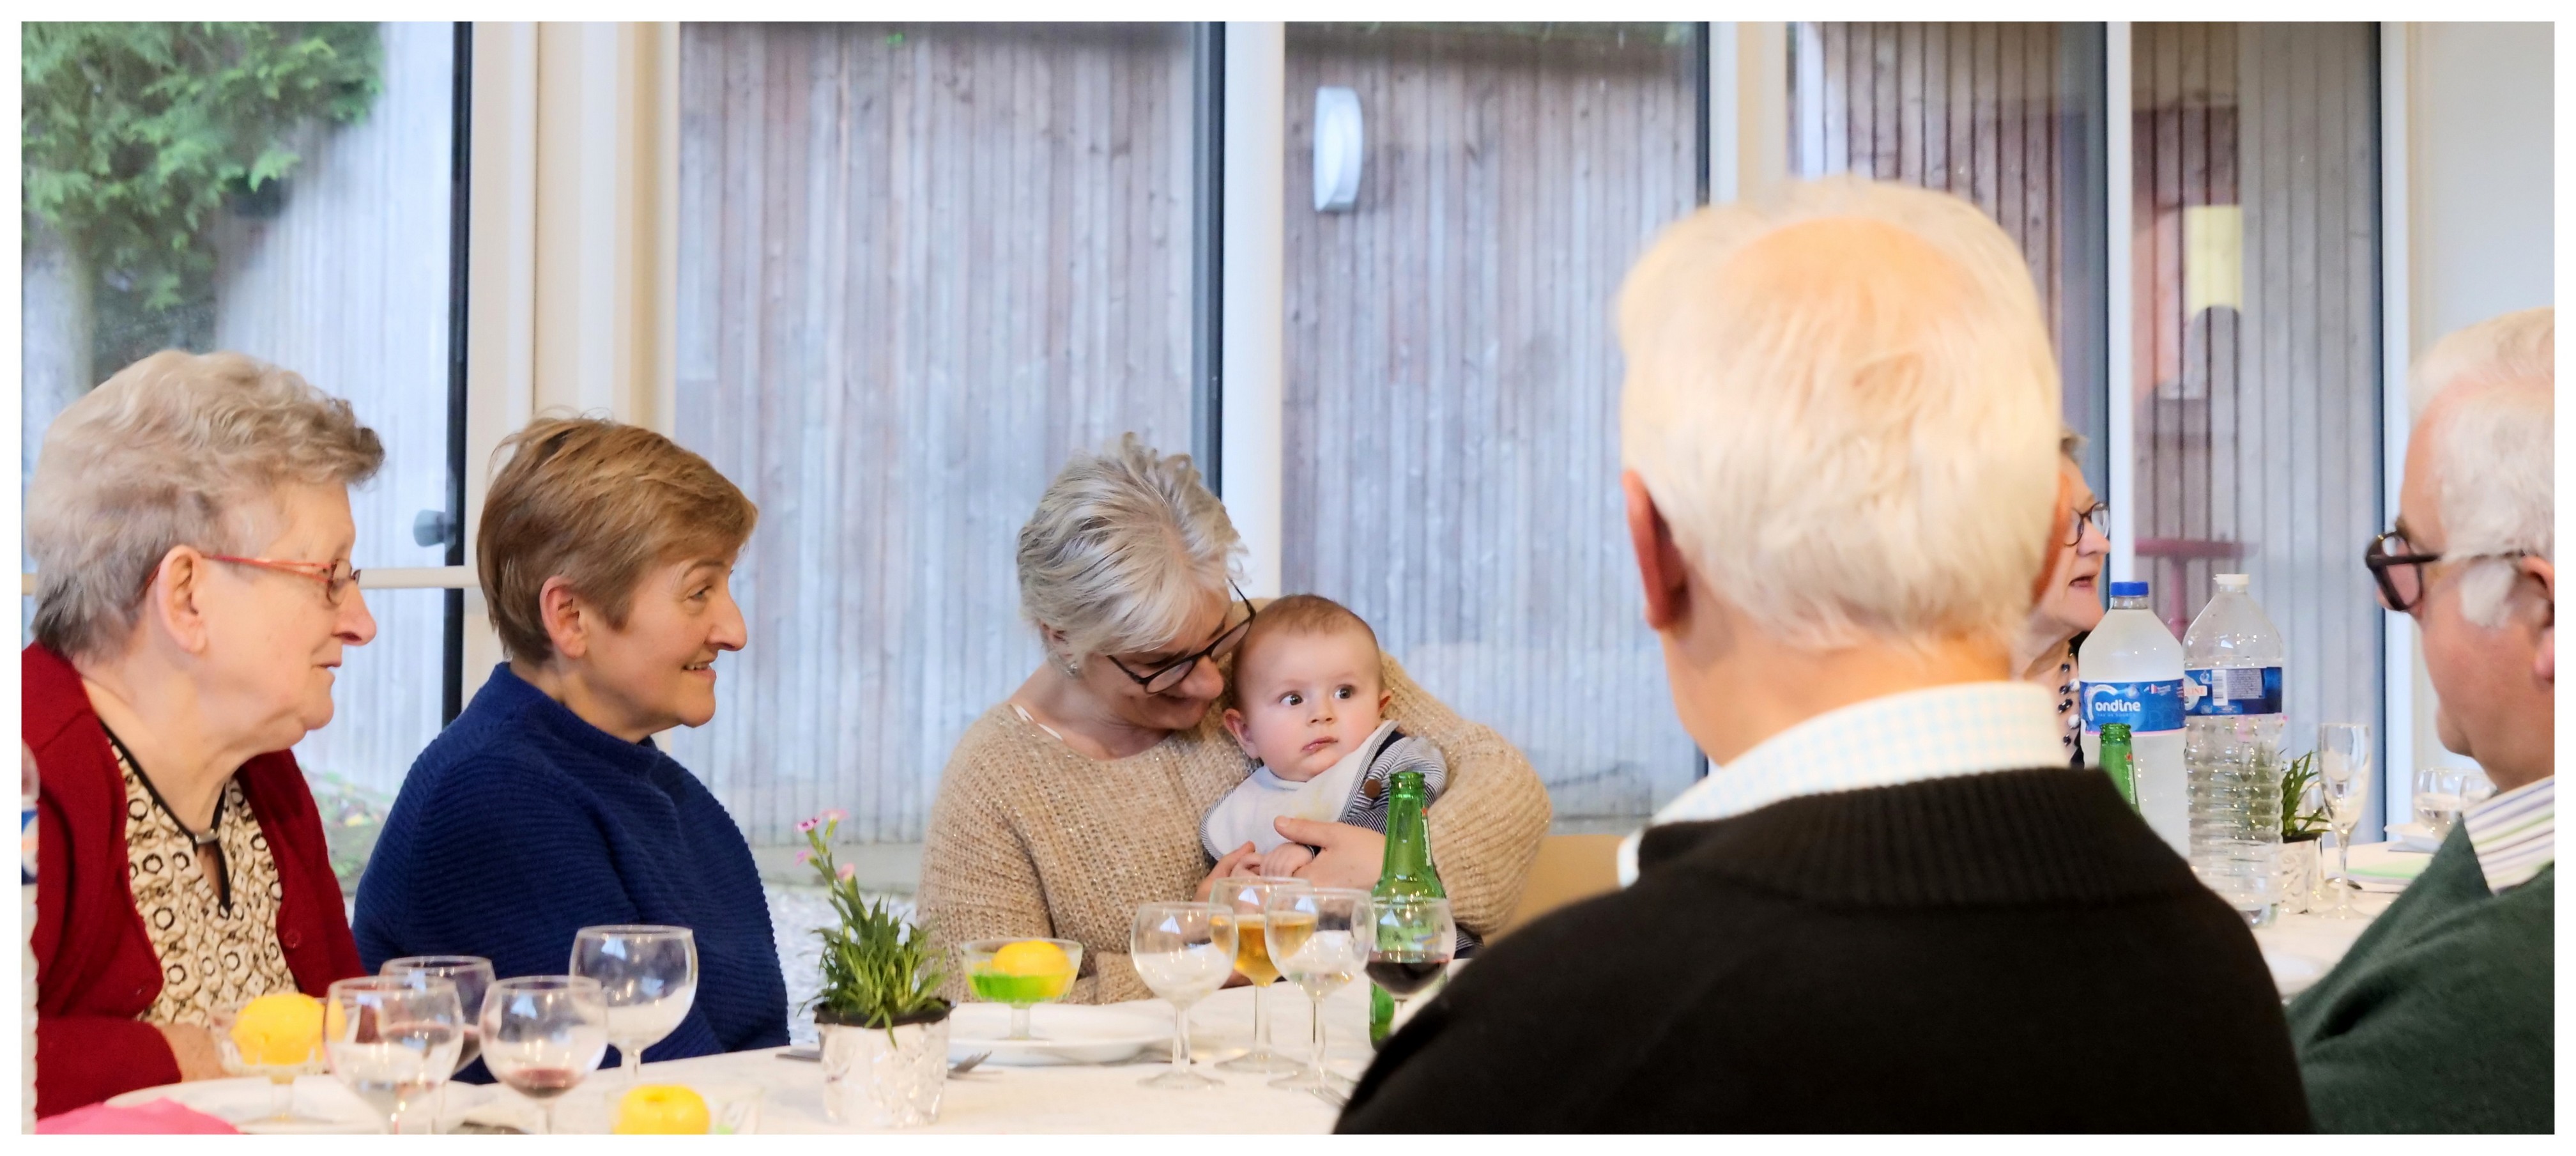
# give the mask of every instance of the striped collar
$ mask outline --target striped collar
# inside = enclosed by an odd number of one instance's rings
[[[2055,705],[2045,688],[2015,680],[1952,685],[1885,696],[1826,712],[1773,735],[1692,786],[1654,814],[1649,825],[1728,818],[1792,797],[1891,786],[1943,777],[2005,770],[2066,766],[2067,756],[2057,731]],[[1619,871],[1623,885],[1635,879],[1634,855],[1639,835],[1631,835],[1620,848]]]
[[[2492,797],[2465,811],[2461,819],[2490,890],[2499,894],[2527,882],[2554,862],[2554,775]]]

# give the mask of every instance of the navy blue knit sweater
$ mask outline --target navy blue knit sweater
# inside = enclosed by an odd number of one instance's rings
[[[565,973],[576,931],[583,926],[631,923],[679,925],[694,930],[700,971],[694,1006],[676,1032],[645,1051],[646,1060],[663,1060],[786,1044],[786,996],[765,898],[747,843],[729,814],[695,777],[649,742],[630,744],[592,726],[502,665],[458,718],[419,755],[406,779],[359,887],[353,930],[370,973],[389,958],[421,954],[468,954],[491,958],[497,977]]]

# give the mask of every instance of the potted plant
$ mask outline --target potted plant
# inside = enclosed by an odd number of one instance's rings
[[[2299,913],[2309,910],[2322,875],[2321,839],[2329,825],[2315,770],[2314,751],[2291,761],[2280,779],[2282,913]]]
[[[896,915],[885,901],[868,901],[857,886],[854,867],[836,865],[829,843],[844,813],[836,809],[798,824],[811,849],[799,853],[820,875],[837,916],[837,926],[815,929],[822,940],[820,989],[811,1002],[820,1038],[827,1113],[835,1123],[861,1117],[880,1127],[914,1127],[935,1121],[944,1088],[951,1004],[935,994],[943,978],[926,931]]]

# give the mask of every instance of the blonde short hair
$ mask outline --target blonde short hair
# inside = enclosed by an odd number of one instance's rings
[[[2410,397],[2419,436],[2434,437],[2432,458],[2446,556],[2491,556],[2461,573],[2463,617],[2488,628],[2502,626],[2515,577],[2507,555],[2554,556],[2554,308],[2543,307],[2510,313],[2458,330],[2440,340],[2419,362]],[[2438,400],[2445,406],[2429,428],[2421,420]]]
[[[542,663],[555,653],[543,619],[540,593],[550,577],[563,576],[574,591],[600,607],[611,626],[622,627],[638,585],[653,566],[691,558],[731,559],[756,527],[758,507],[705,459],[647,428],[590,418],[540,418],[505,440],[495,452],[496,472],[477,532],[477,571],[490,616],[508,658]]]
[[[1944,638],[2006,638],[2029,612],[2056,508],[2061,403],[2058,374],[2027,267],[2003,232],[1967,201],[1919,189],[1840,178],[1794,186],[1778,204],[1708,207],[1668,228],[1632,271],[1619,297],[1619,328],[1628,366],[1622,408],[1624,463],[1639,474],[1696,572],[1767,631],[1797,645],[1826,648],[1870,637],[1918,645]]]
[[[1094,654],[1134,653],[1174,644],[1200,602],[1211,593],[1223,595],[1242,545],[1222,503],[1205,487],[1187,454],[1162,455],[1129,433],[1098,453],[1076,453],[1050,484],[1017,539],[1017,567],[1024,615],[1036,624],[1062,631],[1073,663]]]
[[[183,545],[218,553],[249,553],[261,547],[247,518],[282,485],[354,485],[373,476],[385,456],[379,435],[358,421],[348,401],[327,395],[293,372],[237,353],[192,354],[168,349],[132,364],[63,410],[46,432],[25,498],[28,549],[39,570],[33,630],[39,643],[70,657],[103,654],[133,630],[151,578],[170,549]]]

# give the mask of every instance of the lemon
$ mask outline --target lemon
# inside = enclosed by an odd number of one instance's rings
[[[261,996],[247,1003],[235,1017],[230,1036],[244,1064],[267,1066],[292,1066],[309,1062],[320,1045],[324,1020],[323,1004],[318,999],[299,993],[287,992]]]
[[[612,1130],[614,1134],[707,1134],[710,1129],[710,1113],[704,1098],[688,1087],[677,1085],[642,1085],[629,1090],[620,1102],[618,1115]]]
[[[1056,976],[1071,971],[1073,966],[1068,955],[1053,943],[1041,940],[1011,942],[996,951],[991,962],[992,969],[1004,975],[1022,977]]]

